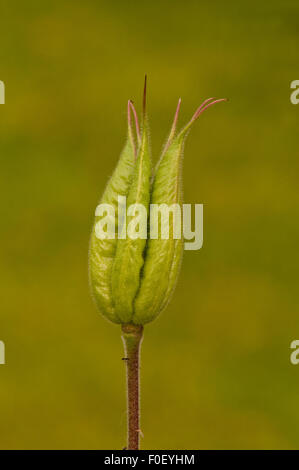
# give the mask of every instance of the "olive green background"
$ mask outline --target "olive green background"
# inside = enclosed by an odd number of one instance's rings
[[[297,0],[251,1],[155,1],[147,2],[49,1],[1,2],[0,39],[0,78],[6,84],[6,104],[0,107],[1,268],[0,339],[5,342],[7,364],[0,367],[0,448],[119,449],[125,446],[125,376],[120,329],[99,316],[90,298],[87,274],[88,243],[94,211],[103,188],[117,161],[126,134],[126,100],[132,98],[140,112],[144,72],[148,74],[148,101],[153,157],[155,162],[168,132],[179,95],[182,99],[180,125],[186,122],[203,99],[212,96],[230,98],[229,104],[220,104],[207,111],[194,126],[185,146],[184,171],[185,202],[204,203],[204,246],[200,251],[186,252],[174,299],[160,318],[146,327],[142,349],[142,448],[153,449],[299,448],[299,366],[290,365],[290,342],[299,337],[298,294],[299,235],[298,202],[298,129],[299,107],[290,103],[290,81],[298,79],[299,7]]]

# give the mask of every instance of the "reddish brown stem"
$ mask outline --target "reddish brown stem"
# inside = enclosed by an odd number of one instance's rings
[[[122,338],[125,349],[125,358],[127,373],[127,399],[128,423],[127,450],[139,450],[140,428],[140,402],[139,379],[140,357],[140,346],[142,341],[143,331],[143,327],[129,324],[122,326]]]

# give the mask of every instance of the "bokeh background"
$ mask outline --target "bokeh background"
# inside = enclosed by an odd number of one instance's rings
[[[171,304],[158,320],[146,327],[142,350],[142,447],[149,449],[259,449],[298,448],[299,424],[299,366],[290,365],[290,342],[299,337],[298,292],[299,257],[298,184],[298,130],[299,106],[290,104],[290,82],[298,77],[299,4],[296,0],[248,1],[104,1],[1,1],[0,78],[6,84],[6,104],[0,107],[1,268],[0,339],[5,342],[7,364],[0,367],[0,447],[4,449],[115,449],[125,447],[125,375],[119,327],[106,322],[96,311],[89,294],[87,271],[88,243],[94,211],[105,184],[116,163],[126,135],[126,100],[132,98],[140,112],[144,72],[149,75],[148,104],[151,126],[153,160],[156,161],[170,125],[178,97],[182,97],[181,125],[188,120],[201,101],[209,96],[228,97],[230,101],[207,111],[194,127],[185,147],[184,172],[185,202],[204,203],[204,247],[197,252],[185,252],[180,279]]]

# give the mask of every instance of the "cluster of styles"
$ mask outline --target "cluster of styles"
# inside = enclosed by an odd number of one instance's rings
[[[174,290],[181,264],[184,241],[170,236],[168,240],[161,237],[154,239],[133,238],[99,239],[96,235],[95,227],[98,220],[96,216],[91,238],[89,256],[89,274],[92,293],[100,312],[112,322],[124,325],[143,325],[155,319],[166,307]],[[211,98],[203,102],[191,119],[181,131],[177,132],[177,123],[181,100],[179,100],[171,130],[156,168],[152,171],[150,151],[148,120],[146,110],[146,85],[144,91],[142,125],[140,129],[136,111],[132,102],[128,101],[128,131],[127,140],[115,170],[106,187],[100,203],[114,205],[117,221],[118,196],[126,196],[128,205],[141,203],[147,210],[150,204],[182,205],[182,162],[184,141],[192,125],[204,110],[216,103],[224,100]],[[134,116],[135,132],[133,129],[132,114]]]

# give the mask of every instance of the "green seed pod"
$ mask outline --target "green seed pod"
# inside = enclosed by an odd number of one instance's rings
[[[103,315],[113,322],[122,324],[122,320],[116,315],[111,289],[111,275],[117,247],[117,239],[99,239],[96,235],[96,225],[100,217],[96,216],[91,236],[89,254],[89,275],[92,294],[96,304]],[[113,206],[115,211],[115,230],[117,233],[118,209],[118,196],[127,196],[130,188],[134,170],[136,157],[136,149],[134,140],[130,115],[131,110],[136,113],[132,104],[129,100],[128,105],[128,133],[127,140],[116,168],[108,183],[99,204],[109,204]],[[138,121],[136,120],[137,135],[140,139],[139,132]]]
[[[128,137],[117,166],[108,183],[97,210],[91,237],[89,255],[89,274],[92,293],[98,307],[105,317],[115,323],[142,325],[151,321],[159,315],[169,302],[179,273],[183,251],[183,237],[181,231],[182,185],[182,162],[184,142],[187,134],[193,123],[206,108],[221,100],[207,99],[198,109],[188,124],[176,135],[176,128],[180,104],[179,100],[172,127],[151,183],[151,163],[149,145],[148,125],[145,109],[146,87],[145,81],[143,109],[143,120],[142,137],[140,134],[138,121],[135,109],[131,101],[128,102]],[[170,212],[167,237],[158,226],[156,236],[151,238],[152,208],[158,209],[161,205]],[[107,233],[98,238],[97,230],[106,210]],[[127,214],[119,214],[119,196],[126,197]],[[134,113],[137,138],[137,149],[134,138],[131,121],[131,112]]]
[[[174,233],[177,221],[180,228],[181,220],[176,220],[180,215],[183,201],[182,188],[182,162],[184,142],[190,128],[195,121],[204,110],[220,100],[211,101],[212,98],[203,103],[197,110],[188,124],[187,124],[175,138],[176,125],[180,106],[180,99],[178,104],[172,128],[161,158],[158,164],[153,182],[151,197],[151,203],[156,205],[167,204],[168,208],[173,207],[174,211],[172,217],[173,225],[170,220],[169,238],[164,240],[160,229],[157,239],[149,238],[147,244],[143,274],[140,289],[135,301],[133,323],[137,325],[143,325],[153,320],[162,312],[169,302],[175,287],[181,264],[183,252],[183,234],[176,234],[180,238],[176,238]]]

